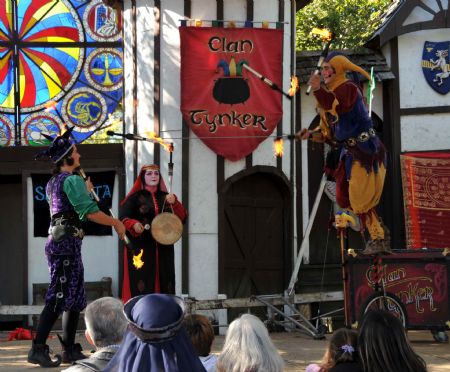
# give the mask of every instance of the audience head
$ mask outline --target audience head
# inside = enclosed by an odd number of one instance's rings
[[[263,372],[267,371],[276,372],[283,371],[284,363],[273,343],[264,324],[256,316],[249,314],[245,314],[234,320],[229,326],[222,351],[218,359],[217,366],[217,370],[221,372]]]
[[[353,362],[357,362],[357,341],[358,333],[354,330],[344,328],[340,328],[334,332],[330,339],[328,348],[321,363],[321,367],[326,370],[331,368],[340,363]]]
[[[128,329],[120,348],[104,371],[137,372],[143,371],[148,372],[183,372],[188,371],[197,372],[204,372],[204,369],[186,333],[182,327],[185,308],[183,300],[175,296],[164,294],[148,294],[130,299],[124,306],[124,312],[128,322]]]
[[[209,355],[211,350],[211,346],[215,337],[213,328],[208,318],[205,316],[197,314],[191,314],[186,316],[183,322],[183,325],[190,338],[194,348],[199,356],[203,356],[204,357]]]
[[[87,306],[85,311],[86,337],[88,341],[98,348],[113,345],[120,344],[128,324],[123,312],[123,305],[121,301],[112,297],[103,297],[94,301]]]
[[[414,352],[406,336],[406,333],[400,320],[390,313],[382,310],[369,311],[364,317],[360,326],[358,342],[359,353],[365,372],[419,372],[426,371],[426,364],[423,359]]]

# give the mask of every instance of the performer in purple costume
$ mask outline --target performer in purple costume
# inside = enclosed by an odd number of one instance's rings
[[[80,222],[87,219],[103,225],[112,226],[122,240],[125,233],[125,228],[121,221],[100,211],[97,204],[88,196],[93,187],[89,178],[85,183],[81,177],[73,173],[80,165],[80,156],[74,143],[69,138],[73,128],[68,130],[62,135],[55,138],[48,149],[38,154],[36,158],[45,156],[50,158],[55,165],[54,174],[46,186],[46,195],[50,206],[51,224],[45,249],[50,275],[50,282],[46,297],[46,303],[40,317],[36,335],[28,355],[28,363],[38,364],[42,367],[58,367],[61,362],[68,363],[85,358],[79,343],[75,344],[75,336],[80,313],[86,306],[86,297],[84,287],[84,271],[81,254],[81,247],[84,234]],[[49,348],[46,342],[48,336],[54,324],[62,312],[63,337],[58,336],[63,348],[62,358],[56,354],[56,360],[52,360],[49,354]]]

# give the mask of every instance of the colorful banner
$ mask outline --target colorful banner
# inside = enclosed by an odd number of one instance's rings
[[[450,153],[440,152],[414,152],[401,155],[402,182],[403,190],[405,215],[406,244],[408,249],[435,248],[450,247]]]
[[[441,250],[412,251],[398,250],[391,255],[383,258],[383,265],[382,277],[386,291],[394,295],[404,304],[407,314],[407,323],[409,328],[445,327],[450,315],[449,292],[449,270],[450,260],[442,254]],[[366,257],[355,257],[347,256],[346,273],[349,279],[349,290],[346,294],[348,301],[347,313],[352,323],[360,319],[363,310],[362,307],[370,295],[374,293],[373,272],[374,268],[372,260]]]
[[[245,68],[245,64],[280,87],[282,86],[282,30],[268,29],[238,28],[184,27],[180,28],[181,44],[181,110],[185,121],[196,135],[214,152],[234,162],[252,153],[263,140],[273,132],[282,117],[282,105],[281,94],[274,90]]]
[[[46,201],[45,188],[47,183],[52,176],[48,174],[31,174],[33,189],[34,234],[35,237],[47,237],[50,224],[50,215],[48,202]],[[89,176],[94,186],[94,189],[100,199],[99,208],[108,215],[110,206],[111,208],[114,189],[115,171],[106,171],[104,172],[90,172]],[[89,221],[82,222],[85,235],[112,235],[112,231],[111,227],[97,224]]]

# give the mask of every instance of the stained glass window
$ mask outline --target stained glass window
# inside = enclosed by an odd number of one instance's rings
[[[110,138],[105,135],[106,130],[122,132],[123,122],[123,62],[122,13],[103,4],[101,0],[0,0],[4,5],[0,6],[0,146],[45,145],[49,142],[41,133],[53,136],[64,130],[64,125],[74,126],[73,134],[77,142],[108,142]]]

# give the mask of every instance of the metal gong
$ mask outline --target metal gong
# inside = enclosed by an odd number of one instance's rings
[[[172,213],[164,212],[157,215],[153,220],[151,224],[151,233],[154,239],[159,243],[165,245],[171,245],[180,239],[183,231],[183,225],[179,217]]]

